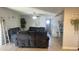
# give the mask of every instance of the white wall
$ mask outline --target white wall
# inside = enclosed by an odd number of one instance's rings
[[[34,20],[33,20],[31,15],[25,15],[27,16],[23,16],[26,20],[27,24],[26,25],[26,30],[28,30],[30,26],[31,27],[45,27],[46,25],[45,26],[46,22],[45,19],[46,17],[45,16],[41,16]]]
[[[61,15],[54,17],[56,16],[52,17],[51,24],[52,36],[54,37],[58,37],[59,36],[60,38],[60,32],[59,25],[58,21],[60,21],[63,25],[64,15],[62,13]],[[58,34],[56,33],[59,32]]]
[[[56,17],[52,16],[41,16],[39,17],[35,20],[33,20],[31,15],[27,15],[25,16],[21,16],[25,18],[27,23],[26,26],[26,30],[28,30],[30,26],[31,27],[46,27],[46,19],[51,19],[51,29],[52,35],[53,37],[57,37],[57,33],[59,30],[59,26],[58,28],[59,24],[58,26],[58,20],[61,19],[61,15],[60,17],[59,15],[60,18],[58,19]]]
[[[0,22],[0,45],[2,45],[2,33],[1,24],[1,20]]]
[[[0,22],[1,22],[1,20],[3,20],[4,19],[5,20],[5,26],[6,27],[5,29],[7,33],[8,29],[10,29],[10,28],[14,28],[14,27],[20,27],[20,14],[14,11],[10,10],[6,8],[2,8],[0,7]],[[5,42],[5,37],[4,37],[5,35],[1,35],[4,34],[2,33],[3,31],[1,31],[2,28],[1,28],[1,25],[0,25],[0,45],[2,45],[2,41],[4,45],[4,42]],[[1,24],[1,23],[0,24]],[[4,41],[4,42],[3,41]]]
[[[6,25],[8,29],[11,28],[20,26],[20,21],[19,17],[20,19],[20,14],[14,11],[4,8],[0,8],[0,18],[3,17],[4,20],[5,18]],[[0,20],[1,20],[2,19],[0,19]]]

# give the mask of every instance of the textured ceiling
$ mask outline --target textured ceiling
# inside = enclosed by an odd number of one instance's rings
[[[19,12],[25,15],[25,14],[29,15],[33,15],[34,13],[44,15],[55,15],[55,14],[47,11],[36,8],[28,7],[6,7],[8,8],[15,11]]]
[[[16,11],[25,15],[25,14],[30,15],[31,15],[35,12],[37,14],[52,15],[56,15],[61,14],[61,12],[65,9],[62,7],[29,7],[31,8],[23,7],[7,7],[10,9]]]
[[[41,10],[42,10],[53,13],[59,13],[63,11],[65,9],[62,7],[34,7]]]

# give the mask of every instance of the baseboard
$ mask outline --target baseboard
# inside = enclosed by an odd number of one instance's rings
[[[77,47],[63,47],[63,49],[74,49],[74,50],[79,48]]]

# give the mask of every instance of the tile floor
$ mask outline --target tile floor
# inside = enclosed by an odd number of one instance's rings
[[[19,48],[17,47],[13,44],[8,44],[0,46],[0,51],[77,51],[75,50],[63,50],[62,48],[61,39],[57,38],[53,38],[51,39],[50,39],[49,43],[50,43],[48,48]]]

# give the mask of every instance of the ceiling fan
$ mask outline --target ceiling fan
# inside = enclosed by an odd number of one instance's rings
[[[46,14],[38,14],[34,12],[32,15],[32,19],[37,19],[38,17],[45,16],[49,16]]]

